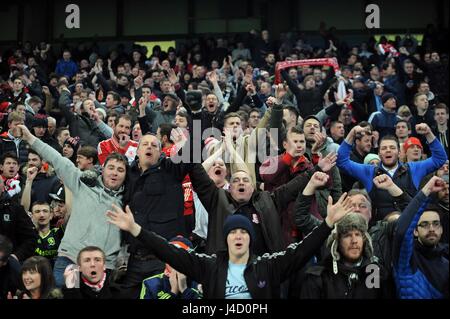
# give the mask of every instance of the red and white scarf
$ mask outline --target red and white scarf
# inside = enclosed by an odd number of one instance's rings
[[[102,279],[97,283],[91,283],[89,280],[82,276],[82,279],[84,284],[89,287],[96,292],[98,292],[103,288],[106,278],[106,272],[104,272],[103,275]]]

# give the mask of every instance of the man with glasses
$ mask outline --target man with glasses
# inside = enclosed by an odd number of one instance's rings
[[[393,243],[393,251],[394,273],[398,297],[402,299],[440,299],[449,297],[449,271],[448,248],[439,242],[443,232],[438,207],[429,205],[430,195],[441,191],[445,186],[444,180],[434,175],[430,180],[414,198],[400,216],[398,220],[397,229]]]

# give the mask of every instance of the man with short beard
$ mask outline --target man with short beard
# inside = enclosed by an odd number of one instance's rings
[[[393,254],[394,276],[396,281],[398,297],[402,299],[440,299],[449,297],[449,271],[448,248],[439,243],[443,230],[438,207],[429,204],[429,195],[441,191],[445,186],[445,181],[434,175],[427,184],[417,194],[399,217],[393,243]]]
[[[122,114],[115,120],[115,124],[113,137],[107,140],[100,142],[98,146],[98,156],[99,162],[102,166],[108,156],[108,155],[114,152],[122,154],[126,156],[130,164],[133,162],[136,155],[136,151],[138,146],[138,143],[130,139],[131,127],[131,119],[127,114]]]
[[[329,237],[327,241],[327,247],[331,249],[331,254],[329,255],[317,265],[312,266],[306,270],[304,282],[302,282],[301,293],[301,298],[310,299],[377,299],[382,297],[384,282],[384,268],[379,274],[379,284],[375,290],[370,287],[365,283],[371,273],[366,271],[369,267],[376,267],[380,269],[377,258],[374,254],[371,237],[368,232],[368,225],[363,216],[357,213],[350,213],[343,217],[340,222],[336,224],[335,230]]]
[[[394,198],[387,192],[376,188],[373,184],[373,178],[379,174],[387,174],[393,179],[394,183],[406,192],[412,197],[416,194],[419,188],[419,184],[423,177],[441,167],[447,159],[444,149],[427,125],[423,123],[416,126],[417,133],[425,136],[432,152],[432,157],[424,161],[413,162],[404,164],[399,161],[399,149],[398,140],[393,136],[386,136],[382,138],[379,144],[379,156],[381,161],[380,166],[376,167],[369,164],[359,164],[350,160],[349,154],[356,135],[368,131],[368,127],[364,128],[357,126],[350,131],[347,137],[340,147],[338,153],[337,166],[346,173],[358,179],[364,186],[371,198],[374,208],[374,221],[379,220],[384,218],[388,214],[393,211],[398,210]]]

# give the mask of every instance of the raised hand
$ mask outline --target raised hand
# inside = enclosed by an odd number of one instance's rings
[[[187,138],[188,134],[186,129],[182,128],[175,128],[171,130],[171,132],[170,139],[174,142],[175,146],[175,147],[171,149],[171,157],[175,156],[177,154],[179,150],[183,148],[186,143],[188,139]]]
[[[134,85],[136,89],[140,88],[143,84],[143,80],[141,76],[137,76],[134,80]]]
[[[179,78],[178,77],[175,73],[175,71],[171,68],[170,68],[167,70],[168,74],[168,78],[170,82],[174,85],[178,83],[179,82]]]
[[[255,95],[256,94],[256,90],[255,86],[252,82],[248,84],[247,84],[245,88],[247,92],[251,94],[251,95]]]
[[[38,168],[36,167],[31,167],[27,169],[27,181],[31,181],[32,182],[35,178],[36,177],[38,172]]]
[[[146,115],[145,114],[145,110],[148,103],[148,98],[143,96],[139,100],[139,106],[140,116]]]
[[[231,154],[234,149],[233,141],[232,130],[228,129],[224,129],[224,138],[223,140],[225,145],[225,149]]]
[[[279,104],[282,100],[287,93],[287,89],[284,84],[279,84],[275,86],[275,96]]]
[[[442,190],[446,187],[446,183],[445,182],[442,178],[435,176],[433,176],[425,185],[422,189],[422,192],[427,196],[428,196],[432,193],[436,193]]]
[[[119,134],[119,144],[121,148],[123,148],[127,146],[129,141],[130,141],[130,136],[127,134]]]
[[[15,137],[20,137],[25,141],[29,143],[29,144],[36,139],[31,133],[28,128],[24,125],[17,125],[16,128],[16,134],[19,136],[17,136],[13,134]]]
[[[217,74],[215,71],[210,71],[212,72],[209,72],[208,78],[210,82],[214,85],[218,83],[218,79]]]
[[[333,201],[331,196],[328,197],[327,213],[326,222],[329,227],[333,227],[336,222],[337,222],[347,214],[351,212],[352,210],[352,205],[350,197],[347,196],[347,193],[343,193],[342,195],[337,202],[333,205]]]
[[[399,52],[402,54],[409,56],[409,53],[407,49],[405,49],[407,48],[403,46],[399,48]]]
[[[266,105],[270,108],[277,104],[278,104],[277,101],[278,100],[274,97],[270,96],[271,97],[268,97],[266,101]]]
[[[416,130],[417,133],[421,135],[426,135],[432,132],[429,126],[425,123],[420,123],[415,126]]]
[[[332,152],[330,153],[324,157],[320,157],[318,164],[318,165],[321,169],[324,172],[328,172],[336,165],[337,155],[336,153]]]
[[[374,185],[378,188],[381,189],[387,190],[393,186],[394,184],[394,183],[390,177],[386,174],[381,174],[383,175],[376,176],[373,180]]]
[[[359,134],[365,134],[363,133],[371,134],[371,131],[369,126],[363,127],[362,127],[358,125],[356,126],[352,129],[352,130],[355,136]]]
[[[76,288],[77,284],[79,284],[79,268],[78,266],[74,264],[69,264],[65,269],[64,274],[65,284],[68,289],[75,288]]]
[[[108,218],[108,222],[117,226],[122,230],[130,232],[133,236],[137,237],[141,231],[141,227],[135,223],[133,215],[128,205],[126,207],[125,211],[117,205],[113,204],[112,205],[113,210],[107,210],[106,214]]]
[[[329,179],[329,175],[325,173],[321,172],[315,172],[308,183],[309,184],[315,188],[313,189],[316,189],[320,187],[325,186]]]
[[[325,143],[326,141],[326,136],[322,133],[315,133],[314,136],[314,142],[311,148],[311,152],[316,155]]]
[[[7,299],[18,299],[18,297],[14,295],[14,297],[11,292],[10,290],[7,295]]]

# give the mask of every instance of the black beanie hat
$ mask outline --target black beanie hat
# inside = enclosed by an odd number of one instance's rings
[[[48,128],[48,121],[46,117],[41,115],[37,115],[33,117],[32,122],[32,127],[43,127]]]
[[[232,215],[229,215],[226,219],[223,227],[225,239],[226,239],[228,235],[232,230],[240,228],[240,229],[244,229],[249,233],[250,237],[250,243],[255,238],[255,234],[253,226],[250,220],[245,216],[239,213],[236,213]]]

